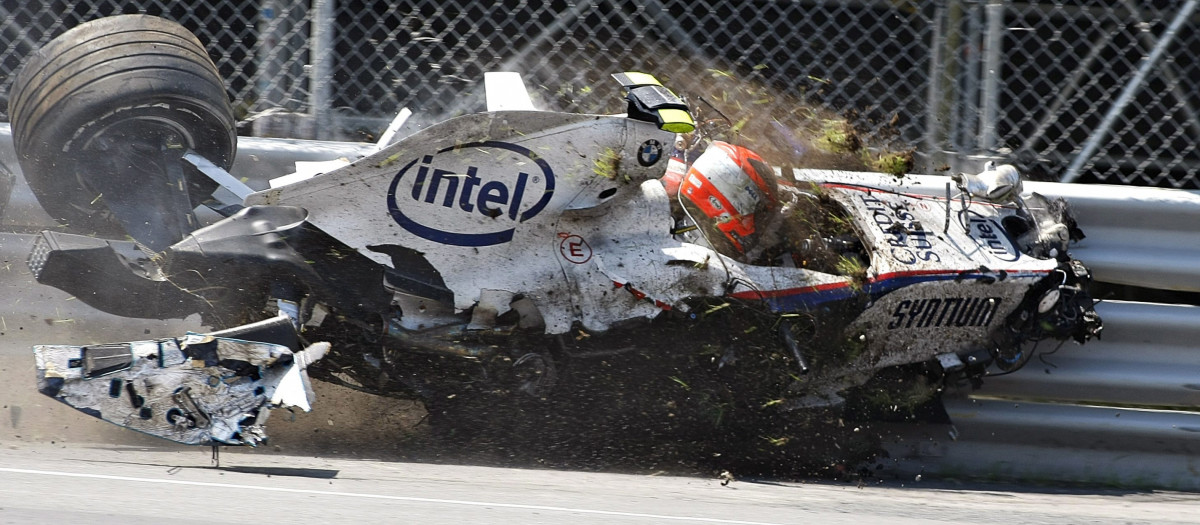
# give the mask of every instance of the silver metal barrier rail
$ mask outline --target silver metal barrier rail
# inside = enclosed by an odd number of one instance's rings
[[[1042,358],[1035,357],[1019,372],[986,380],[983,395],[1127,407],[1134,406],[1168,409],[1200,410],[1200,327],[1200,306],[1120,302],[1101,302],[1096,308],[1104,321],[1103,339],[1090,341],[1084,346],[1068,342],[1057,352],[1045,342],[1040,349]]]
[[[1195,292],[1200,291],[1200,192],[1124,186],[1059,184],[1055,183],[1026,183],[1026,189],[1050,196],[1059,196],[1068,200],[1087,238],[1071,249],[1072,253],[1085,262],[1099,281],[1157,289]]]
[[[1165,488],[1179,490],[1200,491],[1200,407],[1200,306],[1118,302],[1105,302],[1096,307],[1105,322],[1103,339],[1082,346],[1069,343],[1043,360],[1036,358],[1018,372],[1002,377],[985,378],[983,388],[976,392],[950,392],[944,400],[953,425],[891,425],[892,437],[885,445],[891,457],[881,462],[881,472],[915,480],[917,475],[979,479],[1090,483],[1133,488]]]
[[[954,425],[912,425],[896,429],[896,436],[884,445],[891,457],[881,460],[877,474],[906,480],[945,479],[1089,484],[1130,489],[1160,489],[1200,491],[1200,413],[1178,412],[1005,400],[962,398],[945,400]]]

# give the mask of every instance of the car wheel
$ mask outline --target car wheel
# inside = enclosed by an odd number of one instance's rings
[[[11,86],[9,110],[15,149],[26,180],[41,205],[53,217],[76,231],[116,235],[124,231],[106,206],[104,195],[98,188],[132,188],[155,183],[146,177],[160,176],[167,182],[161,151],[192,149],[227,170],[232,164],[236,148],[235,121],[223,81],[200,41],[185,28],[169,20],[143,15],[123,15],[94,20],[67,31],[31,55]],[[217,185],[202,175],[185,171],[189,198],[193,207],[211,196]]]

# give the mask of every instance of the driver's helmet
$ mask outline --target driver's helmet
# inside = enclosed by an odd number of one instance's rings
[[[709,242],[715,245],[727,243],[732,250],[741,255],[751,248],[755,240],[755,213],[776,207],[777,182],[774,173],[761,156],[746,148],[715,140],[691,165],[679,188],[680,196],[692,213],[694,220],[710,234]]]

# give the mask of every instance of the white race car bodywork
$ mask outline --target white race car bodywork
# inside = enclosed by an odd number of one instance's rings
[[[223,210],[229,217],[191,232],[152,258],[130,244],[47,232],[29,262],[36,276],[119,315],[161,315],[161,309],[128,304],[125,287],[134,287],[181,315],[197,310],[214,317],[259,311],[267,298],[284,314],[291,351],[306,337],[344,336],[346,325],[387,337],[380,358],[370,353],[347,354],[335,343],[323,378],[334,379],[349,369],[358,377],[411,377],[429,354],[516,369],[535,362],[535,373],[512,389],[544,396],[555,384],[550,345],[522,346],[533,337],[645,330],[682,347],[687,333],[726,336],[695,327],[716,311],[738,330],[724,346],[783,346],[801,374],[809,372],[808,348],[823,348],[806,379],[784,388],[801,405],[837,403],[839,392],[863,383],[882,367],[937,362],[937,374],[963,372],[977,378],[993,360],[1006,369],[1024,365],[1023,342],[1045,338],[1086,340],[1100,329],[1084,287],[1087,271],[1065,253],[1073,225],[1067,213],[1039,196],[1020,196],[1020,181],[1009,168],[953,179],[932,190],[911,179],[872,173],[777,169],[779,208],[760,212],[764,244],[756,254],[717,253],[701,232],[681,233],[679,195],[670,195],[660,180],[672,160],[675,136],[642,116],[578,114],[517,110],[464,115],[439,123],[327,172],[276,179],[270,189],[251,193],[233,177],[190,153],[182,158],[244,200]],[[157,434],[184,442],[234,442],[262,431],[248,421],[242,432],[218,432],[215,425],[198,438],[155,419]],[[82,264],[120,284],[115,291],[73,278]],[[248,402],[230,391],[227,407],[216,401],[196,410],[210,414],[235,413]],[[249,341],[273,341],[278,335],[244,325],[228,329]],[[92,347],[42,346],[36,352],[77,358]],[[75,377],[74,387],[103,391],[105,385]],[[410,381],[427,391],[437,377]],[[173,373],[148,367],[138,373]],[[43,368],[42,381],[57,372]]]

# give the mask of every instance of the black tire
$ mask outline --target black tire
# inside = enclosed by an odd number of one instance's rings
[[[153,183],[144,179],[155,170],[131,170],[116,159],[131,157],[113,154],[113,148],[145,148],[146,144],[170,145],[193,149],[227,170],[232,164],[236,149],[235,119],[221,77],[200,41],[185,28],[169,20],[143,15],[123,15],[94,20],[67,31],[31,54],[10,89],[10,115],[14,144],[23,174],[41,205],[53,217],[77,231],[116,235],[124,231],[105,206],[102,195],[87,183],[97,177],[118,177],[122,186]],[[193,206],[209,198],[218,185],[198,173],[188,173],[188,190]]]

